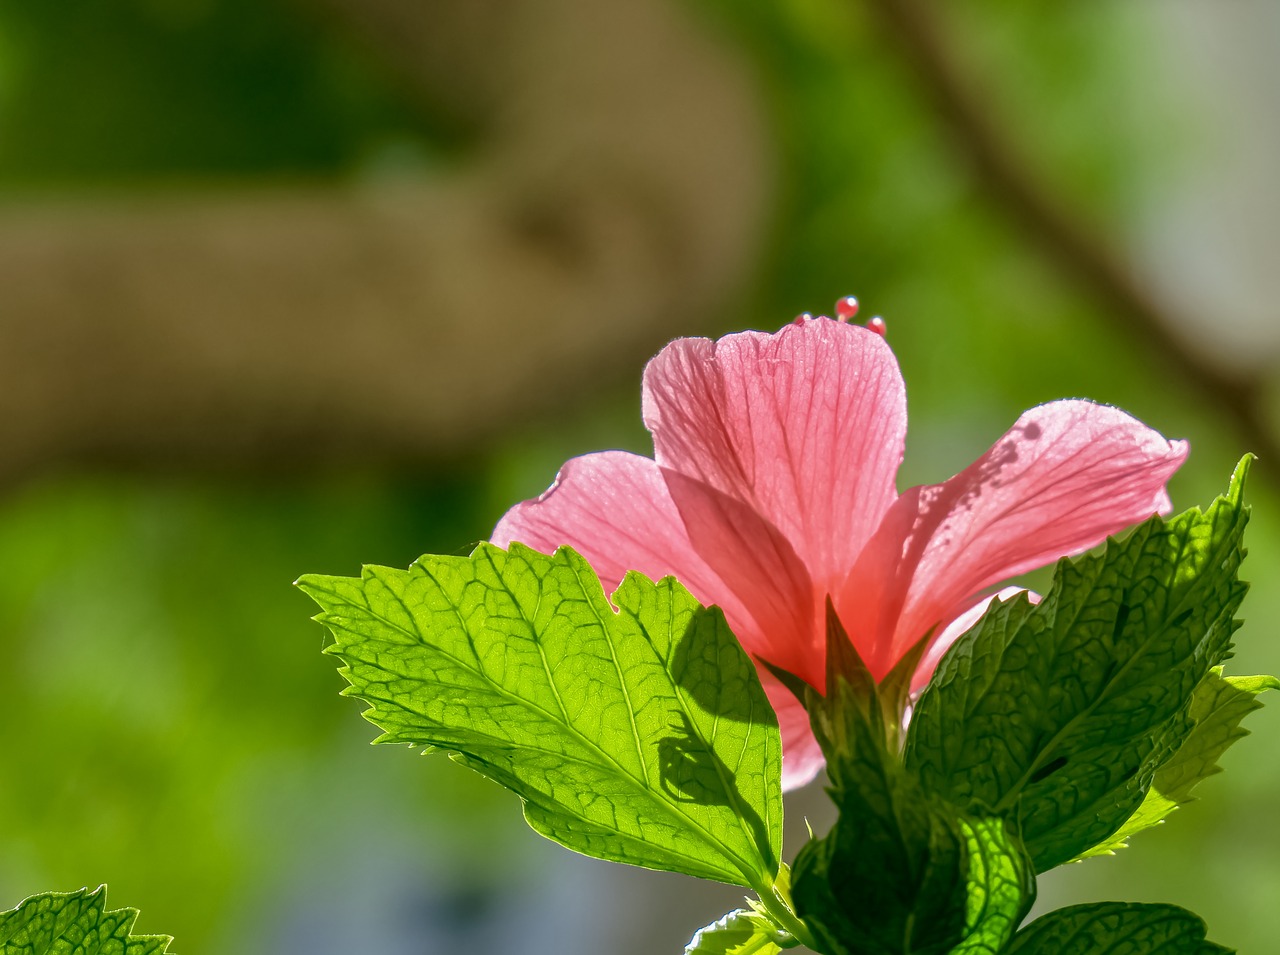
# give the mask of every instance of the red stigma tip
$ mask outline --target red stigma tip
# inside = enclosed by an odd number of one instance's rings
[[[802,325],[807,321],[813,319],[813,314],[806,312],[796,316],[792,323],[797,326]]]
[[[859,308],[859,304],[857,300],[854,296],[844,296],[836,302],[835,309],[839,320],[843,322],[847,322],[853,319],[857,315]]]
[[[883,337],[887,337],[887,327],[884,319],[879,316],[874,316],[867,322],[865,327],[869,330]]]

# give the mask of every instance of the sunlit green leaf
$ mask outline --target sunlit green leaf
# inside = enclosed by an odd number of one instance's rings
[[[1200,781],[1221,771],[1216,761],[1236,741],[1250,734],[1240,724],[1244,717],[1263,705],[1255,697],[1265,689],[1280,689],[1280,681],[1271,676],[1222,677],[1219,668],[1209,674],[1196,689],[1189,712],[1196,725],[1173,757],[1158,770],[1152,784],[1138,810],[1105,842],[1082,853],[1078,858],[1114,854],[1115,850],[1126,847],[1131,836],[1138,832],[1158,825],[1176,809],[1196,799],[1191,792]]]
[[[172,939],[168,936],[133,935],[131,931],[138,914],[137,909],[127,908],[105,910],[106,886],[100,886],[95,890],[84,889],[67,893],[45,893],[30,897],[11,910],[0,913],[0,955],[159,955],[166,952]]]
[[[1032,605],[1023,597],[998,603],[949,651],[915,709],[905,759],[927,787],[974,813],[1002,815],[1020,832],[1039,872],[1067,861],[1108,839],[1139,808],[1159,768],[1175,756],[1195,725],[1188,708],[1196,687],[1229,652],[1235,612],[1247,588],[1235,576],[1244,553],[1241,538],[1248,514],[1241,498],[1247,458],[1236,471],[1229,493],[1204,512],[1193,510],[1167,521],[1153,517],[1121,542],[1110,541],[1103,554],[1060,562],[1052,587],[1040,605]]]
[[[1231,950],[1205,940],[1206,930],[1203,921],[1192,913],[1172,905],[1105,902],[1072,906],[1051,912],[1034,921],[1016,935],[1007,955],[1097,955],[1104,952],[1128,955],[1231,955]]]
[[[756,888],[770,887],[778,868],[781,835],[780,744],[778,725],[752,665],[716,608],[703,608],[673,578],[655,582],[630,573],[609,601],[586,560],[567,547],[548,557],[516,543],[508,551],[482,543],[470,557],[423,557],[407,571],[368,566],[360,579],[308,576],[298,582],[325,610],[317,618],[332,630],[350,693],[370,703],[366,716],[385,731],[380,740],[440,748],[522,796],[530,826],[573,850],[605,859],[678,872]]]
[[[1194,729],[1172,759],[1161,767],[1155,777],[1155,787],[1181,805],[1193,800],[1191,791],[1202,779],[1221,771],[1216,762],[1233,743],[1250,733],[1240,725],[1244,717],[1263,706],[1256,696],[1268,689],[1280,689],[1280,680],[1273,676],[1222,677],[1219,670],[1209,674],[1197,688],[1191,702],[1190,715],[1195,722]]]

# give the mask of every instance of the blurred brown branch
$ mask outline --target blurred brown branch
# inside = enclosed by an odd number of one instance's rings
[[[422,102],[445,103],[477,121],[477,148],[459,170],[366,183],[211,191],[0,206],[0,475],[11,480],[58,462],[91,460],[218,467],[303,466],[317,462],[401,463],[472,450],[499,429],[518,428],[533,412],[605,386],[616,374],[632,375],[667,337],[705,327],[730,300],[755,254],[769,200],[768,144],[747,69],[676,2],[571,0],[296,0],[300,10],[357,28]]]
[[[967,156],[979,185],[1058,268],[1089,291],[1108,313],[1120,320],[1153,357],[1166,362],[1176,376],[1198,390],[1228,415],[1243,441],[1265,461],[1280,463],[1280,443],[1263,409],[1261,382],[1254,375],[1219,367],[1175,332],[1176,323],[1140,284],[1111,247],[1054,198],[1054,192],[1022,163],[1008,136],[993,122],[974,81],[949,42],[937,7],[920,0],[866,0],[900,48],[958,148]],[[1273,481],[1280,480],[1280,468],[1266,468]]]

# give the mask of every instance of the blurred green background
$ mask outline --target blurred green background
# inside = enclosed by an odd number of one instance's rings
[[[1274,430],[1280,346],[1277,190],[1280,17],[1268,1],[927,6],[920,34],[905,3],[852,0],[627,0],[604,6],[588,0],[70,0],[56,5],[0,0],[0,354],[0,646],[3,650],[0,900],[108,881],[113,902],[141,907],[141,930],[174,933],[178,953],[675,952],[738,893],[576,858],[524,830],[515,800],[446,760],[366,745],[376,731],[360,720],[291,581],[303,572],[354,573],[362,562],[404,566],[421,553],[467,553],[511,503],[542,491],[566,457],[609,446],[649,451],[638,413],[643,361],[670,336],[773,327],[852,292],[885,319],[908,384],[912,423],[901,486],[941,480],[974,459],[1029,405],[1068,395],[1115,403],[1194,449],[1171,491],[1179,510],[1217,494],[1240,455]],[[1261,954],[1280,933],[1279,707],[1271,700],[1197,802],[1120,856],[1069,867],[1042,879],[1041,906],[1105,898],[1178,902],[1205,916],[1215,941]],[[1163,325],[1143,329],[1115,290],[1091,280],[991,174],[929,59],[933,37],[1013,169],[1142,291]],[[1248,600],[1231,673],[1280,671],[1271,621],[1280,615],[1280,461],[1262,459],[1253,471]],[[798,848],[803,815],[824,826],[822,792],[815,786],[792,802],[789,852]],[[1165,341],[1178,341],[1197,367],[1171,365]],[[1242,400],[1230,383],[1259,382]]]

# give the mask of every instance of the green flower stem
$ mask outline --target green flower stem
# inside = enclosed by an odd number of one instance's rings
[[[753,886],[759,897],[761,904],[775,924],[786,931],[801,944],[808,948],[816,950],[814,938],[806,925],[794,912],[790,902],[776,882],[767,886]]]

